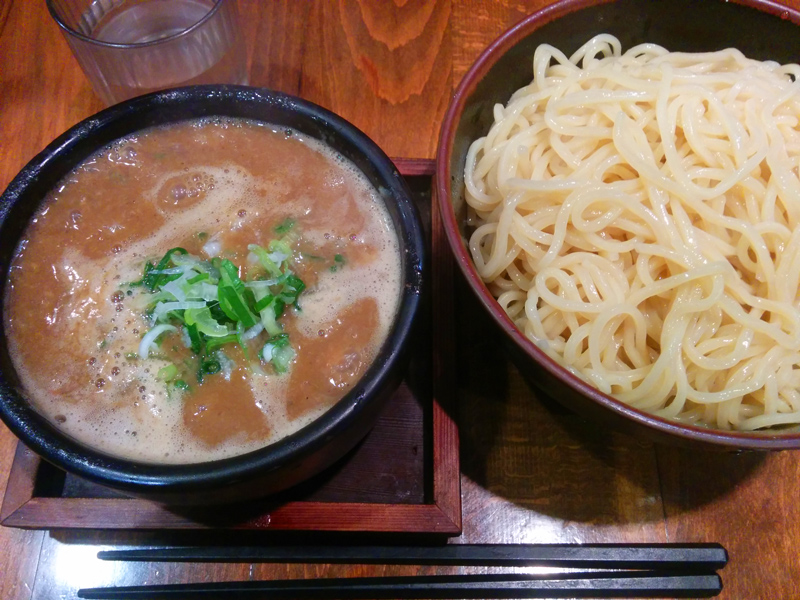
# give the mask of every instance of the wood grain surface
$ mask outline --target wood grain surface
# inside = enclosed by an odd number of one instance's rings
[[[760,454],[703,453],[660,447],[599,428],[534,395],[517,370],[506,361],[500,343],[464,287],[456,287],[459,355],[458,420],[462,446],[463,535],[453,543],[490,542],[718,541],[727,546],[732,560],[723,573],[723,600],[800,599],[800,453]],[[528,13],[549,4],[543,0],[239,0],[248,49],[251,83],[303,96],[341,114],[371,136],[390,155],[432,159],[436,150],[439,126],[455,86],[480,52],[501,32]],[[214,565],[101,563],[94,558],[98,549],[142,543],[191,540],[140,533],[50,533],[0,528],[0,598],[13,600],[73,598],[78,587],[288,577],[316,577],[453,572],[449,569],[381,566],[220,564]],[[101,107],[41,0],[0,0],[0,189],[4,189],[16,172],[54,137]],[[0,473],[8,472],[16,444],[14,436],[0,425]],[[0,494],[5,490],[7,476],[0,474]],[[799,0],[782,2],[800,9]]]

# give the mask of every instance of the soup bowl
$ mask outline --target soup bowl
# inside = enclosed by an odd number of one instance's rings
[[[620,39],[623,50],[642,43],[656,43],[671,51],[700,52],[736,47],[750,58],[788,63],[800,62],[800,13],[773,2],[750,0],[732,2],[713,0],[698,2],[687,0],[654,1],[644,0],[561,0],[527,17],[502,34],[479,57],[459,84],[443,121],[438,148],[436,173],[438,204],[448,242],[466,282],[503,336],[510,356],[526,378],[541,392],[589,419],[660,442],[709,448],[770,450],[800,448],[800,427],[752,432],[725,431],[673,421],[638,410],[602,392],[566,369],[525,336],[495,300],[477,272],[467,245],[470,232],[466,216],[464,172],[469,144],[486,134],[493,122],[493,106],[507,103],[514,91],[531,83],[533,51],[541,44],[551,44],[569,56],[593,36],[607,32]]]
[[[10,357],[3,316],[0,355],[0,417],[25,444],[53,464],[79,476],[126,493],[166,503],[182,505],[229,502],[268,495],[308,479],[342,457],[362,439],[377,419],[382,407],[402,379],[409,340],[421,299],[425,242],[419,217],[407,187],[390,160],[369,138],[345,120],[320,107],[300,99],[272,91],[250,87],[213,85],[180,88],[138,97],[105,110],[85,120],[60,136],[25,166],[0,197],[0,253],[2,297],[6,296],[9,266],[20,239],[40,203],[55,185],[82,161],[115,140],[144,129],[204,117],[242,118],[288,128],[320,141],[357,166],[376,189],[386,208],[399,245],[402,274],[398,306],[391,328],[374,361],[350,391],[330,409],[298,431],[260,449],[234,457],[194,464],[153,464],[115,457],[82,444],[58,430],[29,404]]]

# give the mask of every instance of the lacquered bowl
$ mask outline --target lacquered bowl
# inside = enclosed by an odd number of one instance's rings
[[[593,36],[609,32],[620,39],[623,49],[650,41],[673,51],[701,52],[735,47],[751,58],[785,63],[800,62],[800,13],[771,1],[739,0],[732,2],[721,0],[561,0],[527,17],[500,36],[478,58],[459,85],[444,118],[439,143],[436,175],[438,202],[448,242],[467,283],[502,334],[510,355],[528,381],[537,386],[539,392],[555,399],[586,418],[660,442],[713,448],[778,450],[800,447],[800,428],[747,433],[731,432],[682,424],[647,414],[604,394],[566,370],[537,347],[513,323],[491,295],[475,269],[467,245],[463,174],[467,151],[471,142],[487,133],[493,121],[492,107],[498,103],[505,105],[514,91],[530,83],[533,52],[538,45],[549,42],[568,56]]]
[[[0,329],[0,417],[24,443],[54,465],[98,483],[132,494],[172,504],[229,502],[270,494],[312,477],[343,456],[361,440],[375,422],[383,405],[402,379],[413,322],[420,306],[425,247],[422,226],[406,184],[386,155],[369,138],[345,120],[320,107],[294,97],[263,89],[235,86],[197,86],[154,93],[113,106],[79,123],[50,144],[19,173],[0,198],[0,298],[4,298],[10,261],[29,220],[47,193],[76,165],[112,141],[142,129],[187,119],[217,116],[239,117],[289,127],[323,142],[353,162],[381,193],[398,237],[401,256],[403,283],[399,307],[388,337],[373,364],[350,392],[319,418],[297,432],[262,449],[233,458],[190,465],[152,465],[108,456],[67,437],[29,406],[8,354],[4,329]]]

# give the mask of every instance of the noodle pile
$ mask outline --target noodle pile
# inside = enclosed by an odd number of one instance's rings
[[[595,37],[569,58],[550,45],[539,46],[533,58],[533,82],[514,93],[507,106],[496,105],[492,130],[470,147],[465,168],[466,195],[473,232],[469,244],[477,270],[510,318],[539,347],[593,386],[632,406],[661,416],[722,429],[752,430],[800,422],[800,66],[750,60],[734,49],[704,54],[672,53],[648,43],[622,53],[619,40],[607,34]]]

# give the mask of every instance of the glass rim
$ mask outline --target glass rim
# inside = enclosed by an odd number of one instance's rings
[[[122,49],[132,49],[149,47],[169,42],[190,34],[204,24],[217,13],[220,7],[225,0],[214,0],[214,4],[202,18],[187,28],[177,33],[161,38],[145,42],[125,43],[103,41],[89,36],[78,31],[65,22],[53,4],[54,0],[46,0],[47,7],[52,17],[61,29],[66,33],[71,36],[93,45],[109,48]]]

